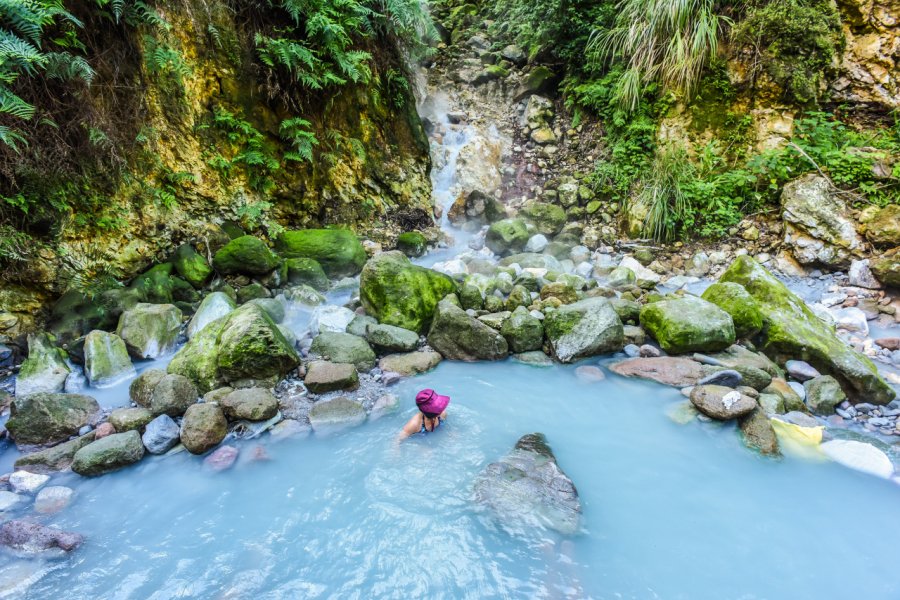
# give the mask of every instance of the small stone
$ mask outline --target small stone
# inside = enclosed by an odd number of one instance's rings
[[[361,425],[366,419],[366,412],[361,404],[348,398],[342,396],[331,399],[316,402],[309,412],[309,420],[314,431],[328,431]]]
[[[347,363],[335,363],[327,361],[314,361],[309,364],[304,382],[311,393],[320,394],[340,390],[356,390],[359,386],[359,377],[355,366]]]
[[[215,472],[220,472],[229,469],[234,465],[239,453],[238,449],[232,446],[224,445],[218,448],[204,459],[204,465]]]
[[[31,473],[22,469],[11,474],[8,481],[14,492],[28,494],[33,494],[49,481],[50,477],[47,475]]]
[[[813,367],[804,361],[794,360],[790,360],[785,363],[785,367],[789,375],[801,383],[820,376],[821,374]]]
[[[728,420],[740,417],[753,411],[757,406],[756,401],[727,387],[712,385],[698,385],[692,390],[690,399],[700,412],[712,418],[719,420]]]
[[[641,348],[634,344],[627,344],[623,349],[624,353],[631,358],[635,358],[641,356]]]
[[[227,418],[235,420],[265,421],[275,416],[278,411],[278,401],[269,390],[262,388],[248,388],[235,390],[222,398],[219,404]]]
[[[24,497],[9,491],[4,490],[0,490],[0,517],[2,513],[8,511],[16,506],[23,501]]]
[[[874,343],[878,345],[887,350],[892,351],[900,350],[900,337],[886,337],[884,338],[879,338],[874,340]]]
[[[698,385],[718,385],[733,388],[740,386],[743,380],[742,374],[734,370],[724,370],[713,373],[702,378],[698,383]]]
[[[49,486],[40,490],[35,499],[34,510],[41,514],[54,514],[66,508],[71,502],[74,497],[74,490],[68,487],[62,486]]]
[[[654,346],[647,344],[645,344],[639,347],[639,353],[640,357],[647,358],[652,358],[661,357],[662,353],[660,349]]]
[[[178,426],[174,420],[167,415],[163,414],[158,416],[146,425],[142,440],[145,447],[150,454],[163,454],[172,448],[179,442],[180,436],[180,431]]]
[[[111,422],[104,422],[97,426],[95,430],[96,434],[95,436],[95,440],[98,440],[108,436],[116,433],[116,429]]]

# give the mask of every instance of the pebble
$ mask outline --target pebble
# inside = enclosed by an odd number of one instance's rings
[[[19,504],[24,498],[18,494],[8,491],[0,491],[0,513],[7,511]]]
[[[32,473],[20,470],[13,473],[9,476],[9,483],[14,492],[20,493],[33,494],[42,487],[50,480],[50,476],[41,474]]]
[[[95,440],[98,440],[102,438],[116,433],[114,426],[108,422],[104,422],[97,426],[95,433]]]
[[[74,496],[74,490],[68,487],[62,486],[49,486],[40,490],[36,497],[34,508],[36,512],[43,514],[51,514],[56,513],[67,507],[71,502]]]
[[[637,345],[633,344],[627,344],[623,349],[624,352],[628,357],[633,358],[640,356],[641,350]]]
[[[402,376],[398,373],[391,371],[386,371],[381,374],[381,382],[386,386],[391,386],[397,383],[401,380]]]
[[[805,400],[806,396],[806,391],[805,387],[801,384],[792,380],[791,382],[788,382],[788,385],[797,393],[801,400]]]
[[[900,349],[900,337],[892,337],[890,338],[879,338],[874,340],[874,343],[878,345],[887,350],[894,351]]]
[[[815,378],[821,375],[817,370],[808,363],[804,361],[794,360],[790,360],[786,362],[785,367],[789,375],[801,383]]]
[[[649,358],[654,358],[662,356],[662,351],[658,348],[649,344],[645,344],[639,347],[639,351],[640,357]]]

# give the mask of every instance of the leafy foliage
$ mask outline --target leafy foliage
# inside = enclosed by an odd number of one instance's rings
[[[650,83],[658,83],[665,89],[681,91],[688,97],[699,81],[709,60],[717,54],[719,31],[730,19],[717,14],[716,0],[621,0],[617,6],[618,15],[613,28],[596,31],[587,49],[589,58],[596,66],[620,62],[626,66],[619,77],[615,91],[616,100],[624,107],[632,111],[636,109],[646,86]]]
[[[303,162],[312,162],[314,147],[318,144],[318,140],[315,135],[310,129],[312,123],[302,118],[297,117],[283,120],[280,125],[279,135],[284,140],[291,144],[292,150],[284,153],[284,160],[288,161]]]

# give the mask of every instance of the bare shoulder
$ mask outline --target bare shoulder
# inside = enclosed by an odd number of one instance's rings
[[[413,415],[403,427],[403,431],[411,435],[418,432],[420,428],[421,424],[421,417],[418,415]]]

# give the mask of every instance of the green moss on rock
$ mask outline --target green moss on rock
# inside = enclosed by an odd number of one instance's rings
[[[427,241],[424,235],[419,232],[414,231],[412,232],[405,232],[400,234],[397,241],[397,249],[410,257],[421,257],[427,250]]]
[[[868,358],[852,349],[839,339],[833,330],[812,313],[803,300],[796,296],[755,260],[747,256],[737,258],[720,278],[720,282],[732,282],[742,285],[757,302],[764,321],[762,336],[762,350],[780,364],[790,359],[805,360],[822,372],[835,376],[850,396],[875,404],[886,404],[894,398],[895,392],[879,375],[875,366]]]
[[[329,279],[322,267],[317,260],[310,258],[289,258],[284,261],[284,273],[283,280],[286,285],[292,286],[304,284],[308,285],[319,291],[323,291],[327,289],[329,285]]]
[[[412,264],[404,255],[398,252],[387,252],[376,256],[368,262],[362,272],[360,283],[360,299],[367,313],[377,318],[379,322],[392,325],[420,333],[426,330],[430,324],[438,302],[450,293],[455,293],[457,288],[456,283],[447,276],[432,270]]]
[[[674,354],[690,352],[707,352],[723,350],[735,342],[734,324],[729,314],[715,305],[700,298],[691,296],[652,303],[644,306],[640,314],[640,324],[660,345],[665,351]]]
[[[756,301],[741,285],[730,282],[717,282],[706,289],[702,295],[703,299],[714,304],[729,314],[732,318],[734,325],[736,337],[742,339],[752,337],[762,329],[763,323],[763,318]]]
[[[213,270],[204,256],[200,254],[189,244],[182,244],[176,251],[172,260],[175,269],[182,278],[198,289],[202,288],[212,274]]]
[[[232,240],[215,254],[213,261],[213,265],[217,271],[223,274],[236,274],[259,275],[270,272],[278,265],[279,259],[266,245],[263,241],[253,236],[245,235]]]
[[[310,229],[306,230],[287,231],[279,238],[276,246],[285,258],[311,258],[319,262],[326,273],[331,277],[351,276],[359,273],[366,261],[366,253],[359,239],[352,231],[341,229]]]

